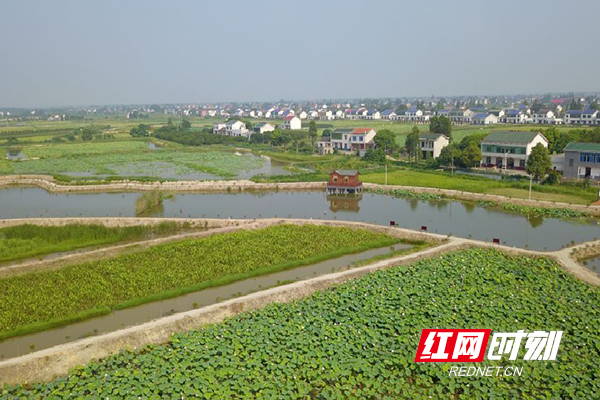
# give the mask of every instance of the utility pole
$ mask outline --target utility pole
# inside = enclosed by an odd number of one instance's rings
[[[385,165],[385,186],[387,186],[387,180],[388,182],[387,175],[387,162]]]
[[[532,183],[533,175],[530,175],[529,193],[529,201],[531,201],[532,189]]]

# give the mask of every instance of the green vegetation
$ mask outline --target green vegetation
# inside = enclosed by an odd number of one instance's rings
[[[463,399],[522,398],[526,399],[597,398],[600,388],[596,373],[600,370],[598,321],[600,317],[600,291],[574,279],[549,259],[510,256],[495,250],[465,250],[418,262],[410,267],[398,267],[378,272],[313,295],[307,299],[286,304],[274,303],[259,311],[248,312],[201,330],[173,336],[170,344],[127,351],[73,370],[71,374],[48,383],[9,387],[0,390],[0,397],[44,398],[51,397],[148,398],[197,397],[219,399],[227,398],[428,399]],[[564,330],[556,361],[523,361],[525,347],[522,343],[517,360],[484,361],[479,367],[500,366],[523,367],[523,376],[448,377],[449,364],[415,363],[413,359],[423,328],[492,328],[493,332]]]
[[[539,142],[532,150],[527,162],[526,172],[534,177],[537,182],[546,175],[548,171],[550,171],[552,167],[552,163],[549,154],[548,149]]]
[[[149,211],[156,207],[161,206],[163,201],[163,193],[157,190],[152,190],[154,191],[142,193],[135,201],[135,209],[136,215],[139,215]]]
[[[386,191],[377,189],[378,190],[373,190],[373,193],[382,194],[389,194],[398,197],[415,199],[427,201],[434,200],[441,200],[444,198],[439,195],[431,193],[419,193],[414,191],[408,190],[399,189]]]
[[[109,259],[69,266],[58,270],[39,272],[0,280],[0,290],[3,300],[0,304],[0,338],[31,332],[119,309],[163,298],[173,297],[201,289],[280,270],[313,263],[345,254],[393,244],[399,241],[386,235],[363,230],[307,225],[300,226],[282,225],[259,230],[234,232],[230,234],[217,234],[209,237],[156,246],[146,250]]]
[[[239,172],[259,168],[265,163],[263,159],[250,155],[237,155],[232,152],[222,151],[202,151],[177,148],[151,149],[146,140],[131,140],[127,141],[99,142],[64,144],[50,144],[42,146],[29,146],[22,149],[28,160],[9,162],[13,173],[26,174],[38,173],[57,174],[77,173],[87,177],[98,175],[116,175],[122,177],[160,177],[174,179],[183,176],[193,179],[201,178],[201,173],[208,173],[223,177],[235,177]]]
[[[548,208],[542,207],[524,206],[508,203],[500,205],[498,203],[491,201],[480,201],[476,204],[481,207],[490,208],[500,208],[505,211],[522,214],[534,217],[561,218],[567,219],[590,218],[590,214],[583,212],[567,208]]]
[[[0,229],[0,261],[7,261],[20,259],[52,253],[69,251],[85,247],[103,245],[119,242],[144,239],[156,236],[165,235],[181,230],[178,224],[170,222],[163,222],[157,225],[121,227],[107,227],[97,224],[71,224],[60,226],[44,226],[29,224],[17,225]],[[189,228],[186,224],[183,229]]]
[[[510,193],[515,197],[527,198],[529,185],[529,180],[524,181],[496,180],[473,176],[468,176],[428,170],[401,169],[389,173],[387,182],[391,185],[426,187],[455,190],[468,192],[506,195],[506,189],[522,189],[522,191],[514,191]],[[588,204],[597,200],[597,192],[593,189],[584,189],[580,187],[563,185],[557,186],[533,184],[533,193],[542,193],[547,195],[546,200],[562,201],[577,204]],[[361,176],[362,181],[383,184],[385,180],[385,173],[366,173]]]

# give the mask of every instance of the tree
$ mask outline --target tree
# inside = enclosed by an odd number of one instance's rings
[[[439,166],[453,166],[453,159],[461,159],[461,152],[452,142],[441,150],[440,154],[436,160]]]
[[[393,152],[396,148],[396,141],[395,143],[396,136],[393,132],[387,129],[383,129],[378,132],[374,139],[375,143],[379,148],[383,149],[384,153],[387,155]]]
[[[322,133],[322,137],[331,137],[331,130],[329,129],[324,129]]]
[[[409,162],[413,154],[416,162],[418,158],[419,144],[419,130],[417,126],[413,126],[411,133],[407,137],[405,143],[405,147],[408,153],[409,157]]]
[[[183,118],[180,125],[180,129],[182,130],[186,130],[190,129],[192,125],[190,121],[188,119],[184,118]]]
[[[376,148],[378,149],[370,149],[366,150],[365,155],[363,159],[366,161],[376,162],[378,163],[382,163],[386,161],[386,156],[384,150],[380,148]]]
[[[173,121],[171,117],[169,117],[167,121],[167,126],[171,128],[174,126]]]
[[[459,160],[461,166],[468,168],[472,168],[478,165],[482,158],[482,155],[480,147],[475,141],[471,141],[464,150],[461,150]]]
[[[571,103],[569,107],[569,110],[581,110],[583,109],[583,105],[579,99],[573,98]]]
[[[277,129],[273,131],[272,130],[270,141],[271,139],[271,145],[276,146],[283,146],[291,141],[292,139],[288,131],[284,131]]]
[[[433,116],[430,121],[429,129],[431,133],[442,134],[446,136],[452,141],[452,128],[450,119],[448,117],[441,115],[443,116]]]
[[[546,175],[546,173],[550,170],[552,165],[548,150],[547,148],[540,143],[538,143],[532,150],[527,162],[526,172],[534,177],[537,182]]]
[[[314,120],[311,120],[309,124],[309,127],[308,132],[311,142],[311,148],[314,148],[314,141],[316,140],[317,136],[317,129],[316,124]]]
[[[97,129],[93,127],[88,127],[90,126],[83,128],[81,131],[81,136],[82,140],[86,141],[90,141],[93,139],[94,135],[98,133]]]
[[[149,136],[149,132],[150,126],[145,124],[139,124],[138,126],[134,127],[132,127],[130,131],[130,135],[133,137],[145,137]]]

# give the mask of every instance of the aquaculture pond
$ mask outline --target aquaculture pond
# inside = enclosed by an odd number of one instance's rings
[[[7,149],[0,173],[7,174],[57,174],[75,177],[103,177],[110,176],[133,177],[146,177],[179,180],[212,180],[224,178],[233,178],[246,179],[259,174],[270,175],[283,175],[291,173],[284,168],[287,164],[274,161],[267,157],[260,156],[248,151],[229,151],[168,148],[154,142],[132,141],[65,144],[59,144],[44,146],[28,146],[21,149]]]
[[[259,192],[204,194],[196,193],[176,194],[147,216],[164,217],[177,217],[254,218],[281,217],[346,220],[388,225],[393,219],[398,227],[420,230],[423,226],[430,232],[492,242],[495,238],[505,245],[544,251],[556,250],[577,243],[600,238],[600,227],[597,220],[572,220],[553,218],[531,217],[498,209],[479,207],[472,203],[464,203],[459,201],[406,199],[383,194],[365,193],[358,197],[328,196],[323,192],[313,191],[281,191],[277,192]],[[141,194],[135,193],[53,194],[38,188],[10,188],[0,190],[0,218],[103,216],[135,216],[134,202]]]
[[[600,256],[597,256],[589,258],[579,261],[579,263],[592,271],[598,273],[596,274],[600,274]]]
[[[321,275],[351,268],[353,264],[390,253],[410,249],[413,245],[399,243],[395,245],[372,249],[359,253],[346,255],[310,265],[285,270],[193,292],[174,298],[152,302],[129,308],[114,311],[107,315],[23,336],[14,337],[0,341],[0,360],[14,357],[75,340],[128,327],[173,314],[213,304],[232,298],[237,297],[282,284],[310,278]]]

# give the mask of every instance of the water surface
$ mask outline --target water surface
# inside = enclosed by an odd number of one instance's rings
[[[173,198],[165,200],[161,208],[147,215],[157,217],[224,218],[263,218],[270,217],[332,219],[366,222],[388,226],[392,219],[398,226],[419,231],[424,225],[429,232],[481,240],[490,242],[495,238],[505,245],[538,250],[556,250],[573,244],[600,238],[600,227],[596,219],[586,222],[548,218],[529,218],[525,215],[509,213],[501,210],[489,209],[458,201],[426,201],[398,198],[384,194],[364,193],[357,198],[340,196],[329,196],[319,191],[283,191],[279,192],[209,193],[176,194]],[[63,217],[76,217],[135,216],[134,202],[140,193],[53,194],[38,188],[10,188],[0,190],[0,218]]]

